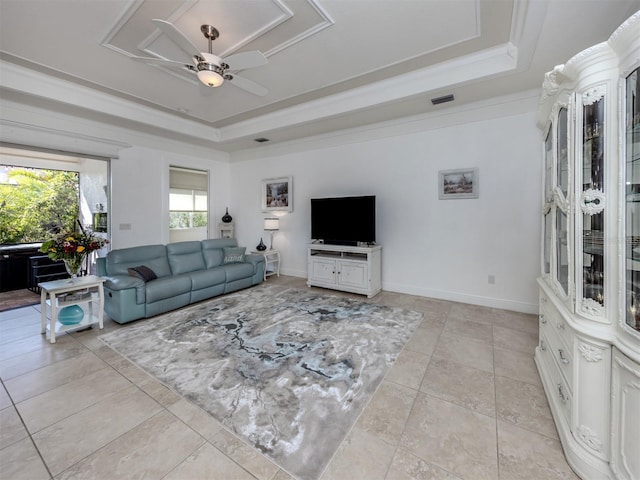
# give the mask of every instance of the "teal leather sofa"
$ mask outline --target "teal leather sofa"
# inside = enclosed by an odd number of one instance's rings
[[[106,256],[97,259],[97,274],[106,278],[104,285],[105,297],[104,311],[115,321],[122,324],[142,318],[147,318],[216,296],[252,286],[261,283],[264,278],[264,257],[260,255],[247,255],[240,261],[232,255],[237,243],[235,239],[209,239],[211,240],[181,242],[162,245],[149,245],[119,249],[108,252]],[[131,274],[130,269],[141,266],[149,269],[158,277],[147,281]],[[224,263],[225,253],[233,263]]]

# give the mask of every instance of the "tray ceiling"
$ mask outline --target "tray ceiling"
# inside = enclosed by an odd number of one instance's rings
[[[560,2],[499,0],[162,0],[65,0],[1,0],[0,5],[0,65],[2,98],[35,104],[46,102],[52,108],[113,122],[125,118],[131,128],[150,131],[171,130],[174,136],[193,136],[220,149],[231,150],[253,146],[253,138],[266,136],[275,141],[330,131],[333,125],[349,126],[422,113],[506,93],[511,93],[539,87],[545,72],[583,48],[606,39],[617,25],[640,7],[638,0]],[[218,88],[205,87],[189,72],[133,62],[129,56],[156,57],[190,63],[191,59],[150,21],[155,18],[171,21],[203,53],[209,48],[199,26],[210,23],[220,31],[220,37],[213,42],[213,53],[222,57],[243,51],[261,50],[269,64],[243,71],[239,74],[269,89],[267,96],[257,97],[227,82]],[[456,94],[454,103],[434,107],[428,99],[446,93]],[[48,82],[38,81],[44,72]]]

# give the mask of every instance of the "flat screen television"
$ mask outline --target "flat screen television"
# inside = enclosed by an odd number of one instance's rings
[[[311,199],[311,238],[316,241],[322,241],[327,244],[344,245],[358,245],[358,243],[374,243],[376,239],[376,206],[375,195],[359,196]]]

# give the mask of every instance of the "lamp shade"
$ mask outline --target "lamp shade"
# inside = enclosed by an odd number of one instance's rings
[[[277,218],[265,218],[264,221],[264,230],[267,231],[278,231],[279,229],[279,219]]]

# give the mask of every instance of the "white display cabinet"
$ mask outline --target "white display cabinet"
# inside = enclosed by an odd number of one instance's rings
[[[311,244],[308,248],[308,276],[307,285],[333,289],[366,295],[370,298],[376,295],[381,289],[381,246],[366,247],[344,246],[320,244]]]
[[[546,75],[537,123],[542,131],[542,150],[544,159],[542,221],[539,340],[535,358],[568,463],[582,479],[640,479],[640,185],[640,15],[639,11],[617,29],[608,41],[581,52]]]

